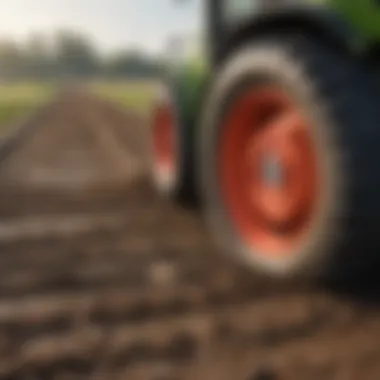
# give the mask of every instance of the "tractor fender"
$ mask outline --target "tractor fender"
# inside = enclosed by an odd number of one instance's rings
[[[365,48],[365,40],[350,24],[341,14],[333,9],[325,7],[301,7],[288,7],[268,12],[261,12],[246,22],[242,22],[239,26],[234,28],[222,42],[217,46],[215,51],[214,62],[217,66],[236,49],[247,42],[269,34],[302,33],[322,41],[335,49],[351,54],[360,54]]]

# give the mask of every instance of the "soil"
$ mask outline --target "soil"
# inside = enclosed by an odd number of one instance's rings
[[[185,379],[256,380],[378,380],[380,376],[380,305],[378,281],[346,284],[342,287],[289,281],[277,282],[262,278],[222,255],[210,240],[199,213],[181,210],[157,197],[147,179],[146,121],[86,94],[65,94],[40,115],[32,132],[12,148],[0,164],[0,379],[114,379],[179,380]]]

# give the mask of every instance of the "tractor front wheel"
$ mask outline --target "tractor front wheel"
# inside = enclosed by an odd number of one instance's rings
[[[154,110],[152,123],[151,136],[151,146],[152,160],[151,165],[153,181],[159,192],[169,195],[176,192],[175,186],[176,187],[178,168],[178,156],[176,115],[174,106],[168,101],[158,103]]]
[[[172,201],[183,206],[191,208],[196,207],[196,196],[194,176],[194,162],[193,158],[194,154],[194,147],[192,129],[185,117],[181,102],[180,86],[172,85],[165,85],[159,95],[155,103],[151,117],[150,128],[149,132],[150,136],[149,140],[150,162],[150,173],[153,185],[155,189],[159,194]]]

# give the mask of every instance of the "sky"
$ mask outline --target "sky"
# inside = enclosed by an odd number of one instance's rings
[[[59,28],[69,28],[81,31],[90,36],[103,51],[110,51],[124,47],[141,47],[146,51],[154,54],[162,52],[168,39],[172,35],[190,32],[199,28],[201,20],[201,0],[192,0],[182,1],[183,4],[173,5],[177,0],[0,0],[0,38],[5,36],[24,39],[31,32],[50,31]]]

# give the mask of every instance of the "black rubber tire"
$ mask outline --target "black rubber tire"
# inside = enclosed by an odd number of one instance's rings
[[[358,60],[334,51],[315,40],[304,36],[272,36],[244,47],[234,54],[217,72],[204,109],[199,140],[200,191],[206,220],[216,240],[224,251],[253,268],[267,275],[278,277],[299,276],[303,277],[347,275],[351,276],[378,264],[380,234],[377,229],[380,212],[380,124],[380,97],[373,73]],[[268,83],[281,86],[290,93],[311,121],[318,158],[323,169],[323,193],[319,200],[318,214],[304,243],[290,259],[272,260],[263,257],[258,251],[245,247],[239,236],[235,233],[221,195],[216,163],[219,136],[226,113],[236,97],[249,85],[254,83]]]
[[[162,104],[169,104],[174,111],[177,150],[178,158],[177,172],[175,176],[175,180],[172,183],[163,185],[161,181],[157,180],[157,174],[155,170],[153,151],[152,133],[150,133],[149,145],[150,157],[150,175],[155,190],[162,196],[167,199],[184,207],[191,208],[196,207],[197,201],[195,188],[194,161],[194,147],[195,149],[194,136],[191,127],[185,117],[182,102],[182,96],[180,86],[170,80],[163,84],[160,92],[157,97],[155,105],[153,106],[152,119],[154,116],[155,109]]]

